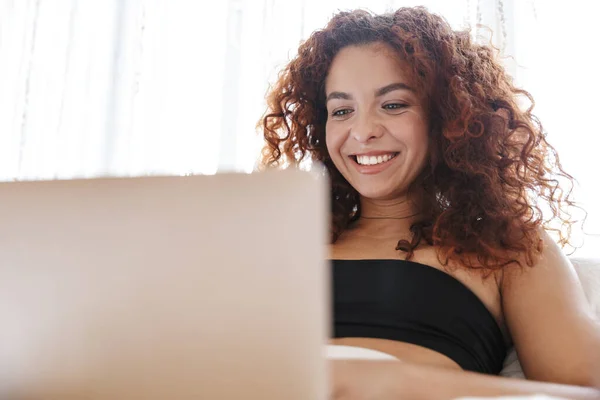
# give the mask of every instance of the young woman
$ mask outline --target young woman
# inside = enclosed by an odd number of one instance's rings
[[[294,166],[305,158],[324,163],[331,177],[331,257],[334,291],[334,331],[331,343],[377,350],[401,361],[333,361],[333,399],[453,398],[463,395],[487,395],[545,393],[575,398],[600,398],[600,349],[600,327],[587,302],[572,266],[559,247],[545,232],[550,218],[558,219],[569,229],[568,208],[574,205],[558,180],[570,182],[534,115],[518,106],[522,98],[532,100],[528,93],[515,87],[491,48],[472,42],[468,32],[453,31],[445,20],[417,6],[378,16],[364,11],[341,12],[300,46],[297,56],[287,65],[268,95],[268,110],[261,122],[266,142],[262,162],[263,167]],[[509,347],[515,346],[528,381],[497,377]],[[541,215],[544,206],[552,215]],[[561,236],[561,245],[569,239]]]

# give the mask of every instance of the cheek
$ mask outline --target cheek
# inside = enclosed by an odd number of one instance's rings
[[[396,126],[394,132],[402,132],[399,134],[395,135],[397,140],[404,142],[409,147],[413,149],[418,154],[428,152],[429,141],[428,132],[428,126],[423,116],[418,113],[409,111],[405,117],[398,126]]]
[[[424,132],[421,132],[416,140],[417,146],[419,149],[421,153],[423,153],[428,154],[429,150],[429,142],[428,135],[426,131],[422,131]]]
[[[335,159],[339,157],[339,152],[340,152],[343,140],[335,129],[332,129],[327,125],[325,135],[326,145],[331,157]]]
[[[334,129],[330,129],[326,128],[326,132],[325,139],[327,149],[330,157],[333,163],[339,171],[342,166],[343,158],[342,160],[341,150],[344,143],[344,137],[338,132]]]

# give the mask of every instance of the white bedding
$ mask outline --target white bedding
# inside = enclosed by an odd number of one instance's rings
[[[348,359],[387,360],[397,360],[397,358],[385,353],[374,350],[354,346],[332,345],[327,345],[326,350],[326,358],[331,360],[338,359]]]
[[[533,395],[531,396],[512,396],[490,397],[465,397],[454,399],[455,400],[513,400],[569,400],[569,399],[554,397],[543,395]]]

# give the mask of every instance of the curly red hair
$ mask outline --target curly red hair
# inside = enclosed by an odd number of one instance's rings
[[[408,260],[422,240],[438,248],[440,260],[446,265],[453,259],[465,267],[497,269],[512,263],[533,265],[542,248],[541,231],[553,219],[561,222],[559,244],[567,245],[572,223],[568,209],[575,204],[570,200],[573,178],[563,170],[555,150],[547,141],[541,124],[532,113],[534,101],[529,93],[515,86],[498,59],[493,47],[474,43],[468,31],[454,31],[445,20],[421,7],[399,9],[392,13],[377,15],[361,10],[337,13],[324,29],[315,32],[299,46],[298,53],[282,72],[267,96],[268,109],[260,123],[266,143],[262,153],[261,166],[265,168],[294,166],[306,159],[323,163],[329,172],[331,182],[332,242],[361,214],[359,194],[339,173],[330,158],[325,142],[327,114],[324,85],[332,61],[341,48],[352,45],[384,43],[406,63],[413,82],[425,100],[430,126],[430,152],[428,165],[411,188],[419,187],[425,189],[421,200],[428,214],[411,227],[412,241],[400,240],[397,249],[405,252]],[[523,97],[532,103],[528,109],[522,110],[517,103]],[[570,185],[569,190],[562,190],[563,183]],[[544,215],[542,208],[548,208],[551,213]]]

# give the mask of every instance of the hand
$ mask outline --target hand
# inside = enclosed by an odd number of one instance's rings
[[[389,382],[393,379],[397,380],[401,377],[396,376],[392,366],[396,365],[399,361],[351,360],[329,360],[330,376],[330,400],[383,400],[392,399]]]

